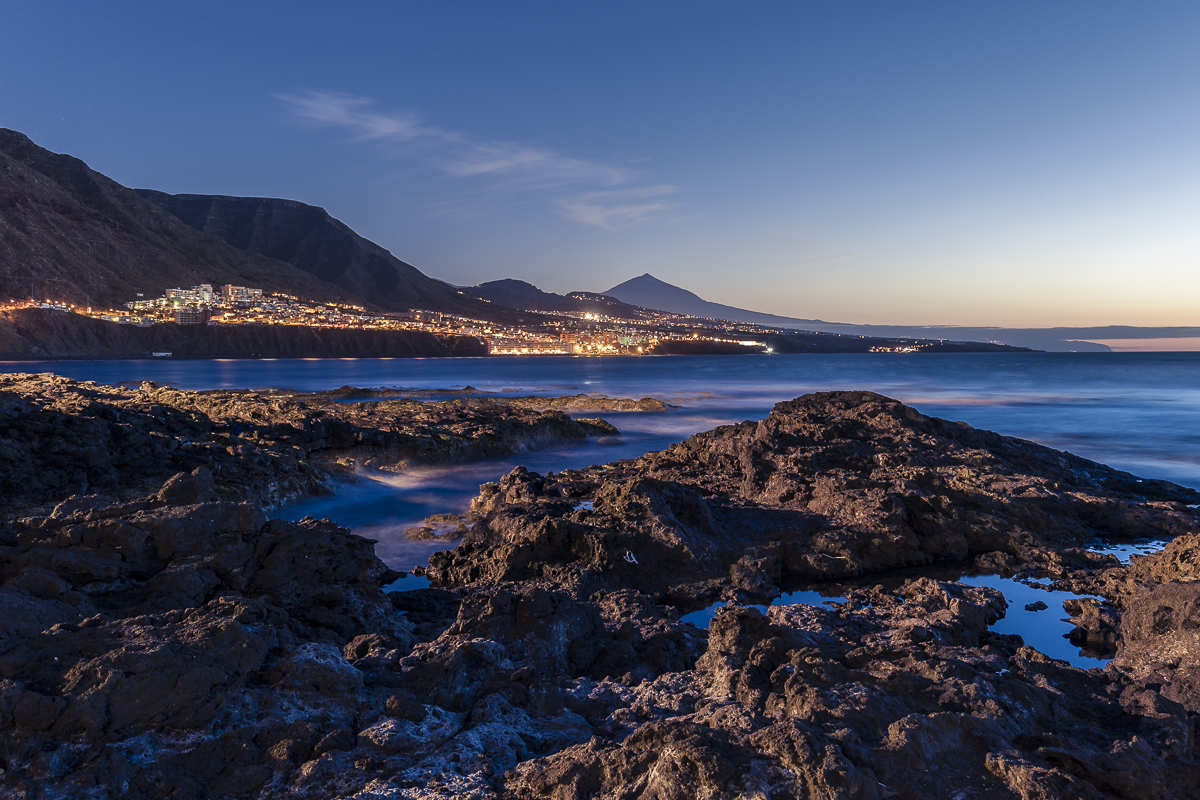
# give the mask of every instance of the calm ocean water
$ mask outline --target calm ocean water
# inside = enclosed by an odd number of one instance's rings
[[[377,553],[393,567],[406,570],[453,543],[412,541],[402,531],[434,513],[464,511],[481,483],[496,479],[518,464],[542,472],[637,456],[716,426],[766,416],[773,404],[808,392],[841,389],[873,390],[909,403],[924,412],[1046,444],[1138,474],[1200,488],[1200,353],[1034,354],[897,354],[610,358],[563,357],[455,359],[166,360],[46,362],[0,362],[0,372],[54,372],[78,379],[107,383],[150,380],[187,389],[248,388],[333,389],[344,385],[453,390],[469,385],[493,392],[548,395],[590,392],[633,397],[654,396],[681,407],[666,412],[602,415],[622,431],[622,445],[602,448],[594,443],[515,454],[500,461],[416,470],[386,478],[366,478],[340,486],[335,496],[304,500],[275,512],[284,518],[328,517],[378,541]],[[1035,615],[1021,609],[1031,588],[990,576],[977,578],[1005,591],[1013,607],[996,629],[1021,633],[1047,653],[1087,667],[1101,663],[1081,655],[1061,638],[1068,629],[1057,606],[1061,598],[1045,595],[1053,608]],[[425,580],[408,576],[396,588],[419,588]]]
[[[1145,353],[1099,354],[1034,353],[941,355],[897,354],[610,358],[569,357],[450,359],[156,360],[48,362],[0,362],[0,371],[52,371],[78,379],[105,382],[152,380],[188,389],[285,387],[300,390],[330,389],[345,385],[451,389],[471,385],[480,389],[548,395],[590,391],[623,396],[657,396],[685,408],[659,415],[610,415],[632,445],[619,453],[604,450],[603,460],[659,447],[716,424],[763,417],[774,403],[814,390],[869,389],[903,400],[928,413],[1034,440],[1146,476],[1169,479],[1194,487],[1200,486],[1200,353]]]

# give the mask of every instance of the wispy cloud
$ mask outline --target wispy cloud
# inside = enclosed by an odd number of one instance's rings
[[[318,123],[347,128],[355,132],[361,140],[409,141],[423,137],[440,137],[445,135],[436,129],[421,126],[415,116],[396,112],[388,114],[372,110],[373,102],[369,99],[341,93],[310,92],[302,95],[275,95],[289,105],[297,116]]]
[[[577,198],[563,201],[562,206],[567,216],[573,220],[611,230],[639,223],[677,207],[677,203],[670,202],[663,198],[679,191],[678,187],[669,185],[658,185],[636,188],[588,192]]]
[[[551,150],[508,142],[473,139],[464,134],[424,124],[417,115],[399,110],[380,111],[371,99],[342,93],[310,92],[297,95],[276,95],[298,118],[350,131],[356,140],[403,145],[409,154],[422,156],[429,165],[449,175],[461,178],[490,178],[495,186],[511,191],[551,191],[551,202],[572,220],[610,230],[642,222],[678,205],[660,200],[649,200],[679,191],[673,186],[626,187],[638,177],[633,170],[560,154]]]

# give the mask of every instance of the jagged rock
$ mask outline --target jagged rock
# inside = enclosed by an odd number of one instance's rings
[[[612,694],[618,709],[607,713],[615,734],[521,763],[505,776],[504,790],[512,797],[578,798],[651,794],[663,797],[902,797],[1009,796],[1009,791],[1042,797],[1191,797],[1200,787],[1184,763],[1193,763],[1189,718],[1183,708],[1149,691],[1146,698],[1119,695],[1106,676],[1051,661],[1030,648],[996,649],[985,627],[1004,609],[996,591],[922,579],[904,584],[899,593],[877,590],[833,611],[802,605],[774,607],[767,616],[752,608],[731,606],[719,611],[710,626],[708,649],[693,671],[659,678]],[[928,636],[897,635],[934,616]]]
[[[258,506],[207,497],[202,473],[186,472],[152,495],[123,504],[84,495],[47,514],[13,520],[0,546],[0,760],[0,790],[17,797],[88,797],[109,786],[135,798],[619,798],[846,798],[1062,797],[1173,800],[1200,796],[1195,730],[1197,583],[1182,582],[1192,562],[1187,536],[1162,556],[1124,568],[1072,546],[1093,529],[1170,532],[1195,520],[1186,489],[1136,481],[1067,455],[929,418],[875,395],[840,393],[783,404],[768,422],[720,429],[659,455],[546,477],[518,469],[480,490],[465,543],[418,571],[453,587],[381,593],[399,577],[373,556],[372,543],[327,520],[268,521]],[[928,577],[872,583],[861,577],[838,604],[753,607],[795,576],[845,576],[973,554],[1015,574],[1042,572],[1074,585],[1095,581],[1108,601],[1066,603],[1084,635],[1120,649],[1111,669],[1079,670],[989,629],[1009,610],[999,591]],[[680,613],[724,599],[706,631],[680,621]],[[271,459],[260,446],[237,443],[237,459]],[[320,437],[337,438],[336,425],[321,423]]]
[[[330,473],[352,471],[359,465],[393,471],[413,464],[452,463],[485,459],[565,441],[616,435],[619,431],[603,420],[574,420],[561,410],[508,398],[471,397],[443,402],[387,399],[354,403],[338,402],[338,393],[228,391],[183,391],[146,382],[137,389],[77,382],[54,374],[0,374],[0,490],[6,498],[5,515],[46,514],[58,502],[54,518],[81,517],[98,508],[158,492],[158,502],[187,506],[217,498],[271,506],[324,488]]]
[[[1172,582],[1148,589],[1133,596],[1121,618],[1121,634],[1114,665],[1126,672],[1140,685],[1160,684],[1163,696],[1181,704],[1193,713],[1200,713],[1200,582]]]
[[[178,473],[166,482],[160,490],[157,496],[157,500],[170,505],[191,505],[212,501],[216,487],[211,472],[205,467],[201,466],[189,473]]]
[[[428,714],[428,709],[411,695],[392,695],[387,699],[385,708],[388,716],[407,720],[416,723],[422,723]]]
[[[750,595],[769,592],[779,577],[829,579],[985,554],[1062,577],[1116,564],[1111,556],[1094,555],[1076,547],[1100,534],[1129,537],[1184,533],[1197,523],[1197,492],[1161,481],[1143,481],[1094,462],[1024,441],[925,416],[895,401],[866,391],[811,394],[776,406],[767,419],[714,429],[660,452],[608,465],[544,476],[518,468],[495,484],[485,484],[471,506],[477,521],[458,549],[434,556],[427,575],[441,586],[461,586],[476,581],[545,579],[586,592],[627,587],[662,596],[670,586],[728,578],[734,588]],[[588,497],[593,507],[581,510],[566,498]]]
[[[333,645],[311,642],[303,645],[293,653],[278,662],[273,669],[282,674],[278,684],[282,688],[318,692],[335,696],[355,693],[363,687],[363,674],[349,663]]]
[[[1071,617],[1071,621],[1076,627],[1070,632],[1070,640],[1080,647],[1100,655],[1111,657],[1115,651],[1120,636],[1121,626],[1121,616],[1118,610],[1107,604],[1089,598],[1065,600],[1062,607]]]

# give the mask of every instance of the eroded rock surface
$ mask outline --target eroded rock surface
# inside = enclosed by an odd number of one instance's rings
[[[336,402],[342,394],[303,394],[286,391],[182,391],[146,382],[137,387],[96,385],[49,374],[0,374],[0,492],[5,498],[4,517],[44,512],[69,495],[101,494],[106,499],[135,497],[152,490],[173,474],[203,466],[210,470],[222,498],[270,506],[324,488],[330,472],[352,473],[357,469],[402,469],[410,464],[455,463],[494,457],[554,443],[616,434],[616,429],[602,420],[572,420],[565,412],[478,397],[436,403],[402,399],[354,403]]]
[[[258,505],[222,500],[220,479],[203,467],[172,476],[151,492],[118,505],[78,496],[0,531],[0,787],[10,796],[33,798],[555,798],[711,798],[715,800],[1096,798],[1162,800],[1200,797],[1197,610],[1190,489],[1148,482],[1048,449],[926,417],[875,394],[838,393],[782,404],[767,423],[720,428],[658,455],[547,477],[519,469],[481,490],[464,544],[434,559],[427,573],[441,585],[385,595],[381,589],[400,578],[375,557],[370,543],[329,521],[269,522]],[[927,577],[857,585],[834,606],[784,605],[763,612],[741,601],[769,596],[789,576],[843,576],[971,556],[996,568],[1090,586],[1105,602],[1081,600],[1073,613],[1118,653],[1106,669],[1077,670],[990,629],[1009,609],[998,591]],[[1095,535],[1143,535],[1148,531],[1182,534],[1168,553],[1126,567],[1077,547]],[[707,631],[680,621],[681,612],[726,597]],[[429,524],[459,524],[450,514]]]
[[[781,577],[829,579],[988,554],[1001,561],[1040,554],[1039,569],[1064,558],[1085,571],[1115,560],[1067,550],[1100,536],[1128,538],[1184,534],[1196,528],[1198,492],[1161,481],[1145,481],[1088,460],[1025,441],[926,416],[898,402],[872,393],[841,392],[809,395],[777,405],[766,420],[719,428],[641,458],[547,476],[517,470],[496,484],[484,485],[472,509],[479,519],[458,549],[433,558],[429,575],[447,586],[476,581],[542,578],[585,591],[628,585],[659,596],[691,581],[701,593],[704,581],[729,580],[739,591],[770,595]]]

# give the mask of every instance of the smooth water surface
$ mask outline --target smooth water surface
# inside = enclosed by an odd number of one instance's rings
[[[1063,601],[1091,596],[1034,587],[1018,581],[996,575],[965,575],[957,579],[962,583],[974,586],[987,586],[1001,591],[1009,605],[1005,617],[991,626],[990,630],[1004,634],[1019,634],[1026,644],[1053,658],[1066,661],[1079,668],[1102,667],[1111,659],[1102,659],[1084,655],[1082,650],[1065,638],[1074,628],[1062,606]],[[1025,606],[1039,601],[1046,603],[1047,608],[1040,611],[1028,611]]]
[[[674,440],[723,422],[762,418],[774,403],[808,392],[837,389],[868,389],[892,396],[931,414],[1030,439],[1148,477],[1161,478],[1200,487],[1200,353],[987,353],[983,354],[877,354],[638,357],[507,357],[435,359],[124,360],[118,361],[0,362],[0,371],[52,371],[78,379],[105,382],[152,380],[191,389],[280,387],[301,390],[331,389],[346,385],[445,389],[472,385],[481,389],[547,395],[594,392],[623,396],[655,396],[686,406],[688,413],[659,422],[664,435]]]
[[[1117,543],[1098,541],[1090,545],[1088,549],[1094,552],[1106,553],[1114,556],[1124,565],[1129,565],[1131,555],[1143,556],[1155,554],[1161,551],[1169,540],[1167,537],[1162,538],[1146,539],[1131,543]]]

